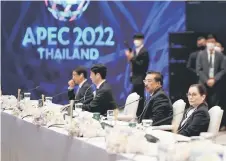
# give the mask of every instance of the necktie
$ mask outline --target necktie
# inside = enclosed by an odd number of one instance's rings
[[[213,52],[211,50],[210,56],[209,65],[211,69],[213,66],[213,62],[212,64],[213,58]]]
[[[77,98],[80,88],[79,86],[78,89],[77,88],[75,99]]]

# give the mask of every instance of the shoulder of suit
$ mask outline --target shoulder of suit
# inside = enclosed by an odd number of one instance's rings
[[[100,89],[106,88],[105,89],[111,86],[109,84],[106,80],[105,82],[104,82],[100,85]]]
[[[202,104],[199,108],[198,106],[197,112],[202,111],[208,112],[208,108],[207,104]]]
[[[143,53],[148,53],[148,50],[144,47],[143,47],[140,52]]]
[[[89,88],[91,84],[87,81],[83,84],[82,88]]]
[[[199,51],[194,51],[196,52],[193,52],[189,55],[194,56],[195,56],[199,53],[203,51],[197,52]]]
[[[165,92],[164,90],[160,89],[160,90],[156,92],[153,96],[154,98],[159,97],[168,98],[168,97]]]
[[[223,58],[224,57],[223,53],[219,52],[216,51],[215,54],[218,55]]]
[[[198,53],[201,55],[206,54],[208,54],[207,50],[203,50]],[[200,54],[200,53],[201,53],[202,54]]]
[[[111,89],[111,86],[106,80],[103,84],[104,87],[108,89],[108,88]]]

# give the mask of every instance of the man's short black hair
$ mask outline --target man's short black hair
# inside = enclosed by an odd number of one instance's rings
[[[96,74],[99,73],[100,74],[102,79],[105,79],[106,78],[107,70],[106,66],[102,64],[96,64],[92,66],[91,71]]]
[[[204,39],[206,38],[203,36],[199,36],[197,39],[197,41]]]
[[[134,33],[133,39],[144,39],[144,34],[140,33],[136,33],[135,35]]]
[[[160,82],[161,85],[163,85],[163,76],[160,72],[152,71],[148,71],[147,74],[154,74],[155,76],[155,78],[154,78],[156,82]]]
[[[213,36],[215,35],[209,34],[207,37],[207,39],[217,39]]]
[[[73,70],[73,71],[77,73],[79,75],[83,74],[84,78],[87,78],[87,73],[86,68],[85,68],[81,66],[78,67]]]

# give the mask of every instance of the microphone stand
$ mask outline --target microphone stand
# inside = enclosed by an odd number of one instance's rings
[[[74,100],[74,104],[76,101],[76,103],[84,99],[85,102],[85,98],[88,91],[92,86],[92,85],[88,88],[87,89],[85,92],[84,96],[78,100]],[[69,106],[70,108],[70,103],[66,105],[65,105],[63,109],[60,111],[63,112],[63,111],[68,109]],[[87,96],[93,96],[93,94],[89,95]]]
[[[75,100],[70,100],[70,107],[68,112],[69,118],[70,116],[70,122],[72,122],[73,118],[73,107]],[[64,124],[51,124],[53,125],[49,125],[48,128],[53,127],[55,127],[61,125],[66,125]],[[67,115],[67,114],[63,114],[64,119],[65,121],[65,115]]]
[[[24,118],[34,116],[32,115],[28,114],[30,115],[26,115],[21,118],[24,119]]]
[[[180,112],[176,114],[165,118],[154,123],[152,126],[154,126],[165,121],[174,117],[175,116],[180,115],[178,114],[183,114],[184,112],[185,111],[181,112]]]

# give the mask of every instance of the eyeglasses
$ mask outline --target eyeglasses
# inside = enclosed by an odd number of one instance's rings
[[[142,81],[144,82],[142,83],[147,83],[145,82],[150,83],[155,81],[151,79],[146,79]]]
[[[194,93],[190,94],[192,93],[187,93],[187,95],[186,93],[187,97],[195,97],[199,94]]]

